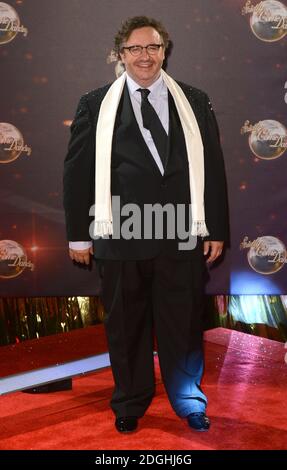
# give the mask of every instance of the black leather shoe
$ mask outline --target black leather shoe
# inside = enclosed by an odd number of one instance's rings
[[[187,418],[188,423],[191,428],[197,431],[207,431],[210,427],[210,421],[208,417],[206,416],[204,412],[196,412],[188,415]]]
[[[126,433],[131,432],[136,430],[138,423],[138,418],[133,416],[129,416],[125,417],[121,417],[116,419],[115,424],[116,429],[121,433]]]

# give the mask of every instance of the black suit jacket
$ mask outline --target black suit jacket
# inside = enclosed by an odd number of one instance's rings
[[[95,134],[99,111],[101,103],[110,86],[110,85],[91,91],[81,97],[71,128],[71,134],[64,169],[64,204],[66,220],[67,237],[69,241],[90,241],[89,229],[92,219],[89,215],[89,209],[94,204],[95,174]],[[210,235],[204,239],[228,241],[229,237],[227,199],[226,182],[223,157],[221,148],[217,123],[209,98],[203,91],[182,83],[178,82],[191,105],[199,126],[202,138],[204,149],[205,183],[205,191],[204,196],[206,222]],[[150,154],[150,163],[156,172],[156,165]],[[138,127],[138,138],[143,140]],[[162,177],[158,169],[158,176],[159,182]],[[104,245],[99,245],[100,251]]]

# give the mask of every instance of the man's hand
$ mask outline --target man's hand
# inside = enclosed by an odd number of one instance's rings
[[[208,259],[205,261],[208,263],[215,261],[221,254],[222,252],[224,242],[222,241],[204,241],[204,255],[206,255],[210,252]]]
[[[81,250],[76,250],[69,248],[69,252],[70,258],[74,261],[88,265],[89,265],[90,261],[90,255],[93,255],[93,249],[91,246],[90,248]]]

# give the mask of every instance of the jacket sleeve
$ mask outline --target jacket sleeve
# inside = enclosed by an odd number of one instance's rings
[[[210,235],[203,238],[206,240],[213,240],[229,242],[229,227],[228,204],[226,179],[223,155],[220,140],[219,130],[215,115],[210,101],[207,95],[205,95],[204,145],[205,183],[205,190],[204,194],[205,206],[205,215],[207,227]]]
[[[63,190],[63,201],[65,213],[67,239],[70,241],[90,241],[89,228],[92,219],[89,215],[90,207],[94,204],[95,166],[95,132],[92,117],[88,105],[86,96],[84,95],[80,99],[75,116],[70,128],[71,132],[67,154],[64,163]]]

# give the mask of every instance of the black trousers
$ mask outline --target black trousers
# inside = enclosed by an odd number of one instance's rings
[[[153,346],[153,338],[155,333],[162,379],[171,405],[178,416],[183,417],[192,412],[205,411],[207,400],[200,387],[203,368],[202,335],[203,293],[205,263],[201,243],[194,251],[193,256],[189,259],[175,259],[163,254],[152,259],[135,261],[97,260],[102,279],[102,299],[105,310],[104,321],[108,342],[111,365],[115,384],[111,405],[116,417],[131,416],[143,416],[155,393]]]

